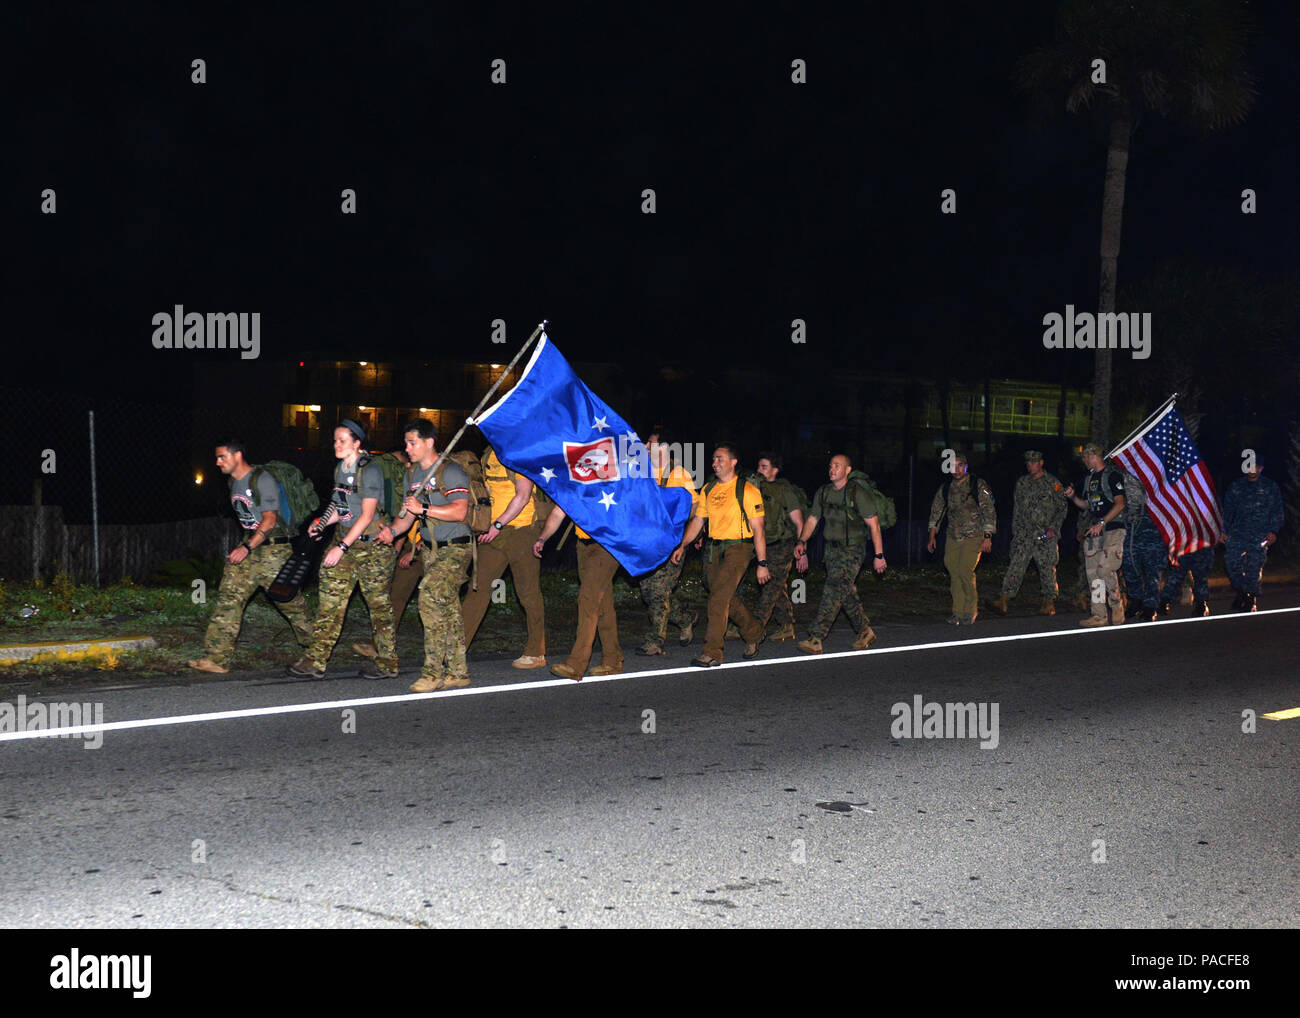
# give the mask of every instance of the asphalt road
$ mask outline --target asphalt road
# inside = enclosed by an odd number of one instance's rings
[[[788,645],[765,645],[758,660],[707,671],[683,669],[689,654],[677,649],[655,671],[577,684],[510,669],[505,661],[474,663],[474,688],[424,696],[404,694],[413,672],[399,682],[243,680],[77,694],[102,703],[105,722],[383,696],[396,700],[120,730],[80,738],[0,741],[0,859],[6,876],[0,923],[22,927],[753,927],[786,926],[987,927],[1296,927],[1300,720],[1257,720],[1254,733],[1243,732],[1243,713],[1300,707],[1298,612],[1078,631],[1078,617],[983,619],[973,628],[881,626],[876,649],[810,659]],[[924,702],[997,705],[997,739],[897,738],[894,706]],[[1300,590],[1272,590],[1271,608],[1300,604]],[[848,650],[849,634],[837,630],[827,650]],[[1056,633],[1061,636],[971,643],[966,640]]]

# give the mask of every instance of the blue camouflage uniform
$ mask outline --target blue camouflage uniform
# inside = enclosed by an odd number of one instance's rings
[[[1254,482],[1247,477],[1239,478],[1229,487],[1224,502],[1226,537],[1225,564],[1232,586],[1243,594],[1258,596],[1263,566],[1267,556],[1267,548],[1262,546],[1268,533],[1278,534],[1284,522],[1284,512],[1281,492],[1276,482],[1259,474]]]
[[[1177,602],[1182,588],[1186,569],[1190,569],[1193,580],[1193,594],[1195,601],[1199,604],[1208,600],[1209,592],[1209,573],[1213,563],[1214,546],[1209,546],[1190,553],[1181,554],[1178,565],[1168,565],[1161,600],[1173,603]]]

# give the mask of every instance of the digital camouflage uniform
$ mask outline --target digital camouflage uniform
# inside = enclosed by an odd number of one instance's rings
[[[1178,602],[1186,573],[1190,569],[1193,583],[1193,597],[1195,602],[1207,602],[1209,595],[1209,574],[1213,564],[1214,547],[1210,546],[1180,556],[1178,565],[1167,564],[1167,570],[1160,600],[1172,603]]]
[[[371,539],[383,527],[383,476],[380,467],[373,463],[359,464],[350,472],[341,460],[335,470],[335,486],[330,503],[339,511],[335,534],[341,541],[361,512],[364,498],[378,498],[380,506],[366,532],[346,551],[334,567],[322,566],[319,572],[319,605],[311,647],[303,658],[319,671],[325,668],[340,635],[354,587],[359,586],[370,613],[377,664],[387,671],[397,671],[395,624],[390,594],[396,554],[392,547],[379,544]]]
[[[278,484],[268,472],[261,472],[257,492],[252,489],[254,467],[241,479],[230,478],[231,500],[241,527],[250,533],[260,525],[262,511],[277,512],[276,526],[269,535],[271,541],[285,542],[273,544],[266,541],[255,548],[237,566],[226,560],[216,602],[212,610],[205,638],[206,658],[225,669],[230,667],[241,627],[243,610],[259,588],[269,588],[292,552],[280,512]],[[311,643],[312,623],[301,589],[292,600],[275,606],[290,622],[300,645],[306,647]]]
[[[1010,560],[1001,589],[1001,595],[1012,599],[1018,594],[1029,560],[1033,560],[1038,571],[1041,596],[1046,601],[1055,599],[1059,591],[1056,573],[1059,556],[1059,540],[1068,505],[1060,480],[1046,471],[1036,480],[1026,473],[1015,484]],[[1050,529],[1054,536],[1045,536]]]
[[[772,621],[780,631],[794,626],[794,614],[787,586],[788,577],[793,564],[797,536],[790,512],[806,512],[807,507],[801,492],[785,478],[778,475],[774,482],[770,482],[756,473],[747,479],[758,488],[764,497],[766,550],[770,580],[760,587],[754,615],[765,628]]]
[[[941,484],[932,501],[928,527],[935,531],[946,514],[947,524],[944,564],[950,576],[950,589],[954,616],[962,622],[973,621],[978,613],[977,588],[975,572],[981,553],[980,548],[985,534],[994,534],[997,525],[995,503],[991,492],[985,482],[978,480],[978,489],[973,495],[971,489],[972,479],[969,473],[959,480],[950,478],[950,484]],[[949,487],[948,500],[945,504],[945,487]]]
[[[857,587],[857,579],[869,551],[874,555],[870,532],[863,520],[875,515],[874,497],[861,484],[850,478],[843,488],[837,490],[832,483],[824,484],[815,494],[807,515],[822,520],[826,577],[818,610],[809,632],[812,638],[822,640],[828,635],[842,609],[855,635],[861,637],[869,628],[869,619],[863,607]],[[849,511],[848,493],[851,485],[856,485],[853,513]]]
[[[1124,603],[1119,588],[1119,574],[1122,568],[1126,528],[1124,515],[1120,514],[1107,523],[1099,536],[1083,538],[1086,571],[1089,587],[1090,611],[1093,621],[1106,621],[1108,608],[1111,624],[1122,624],[1125,619]],[[1089,502],[1088,527],[1102,522],[1119,495],[1127,495],[1127,484],[1123,472],[1114,466],[1104,465],[1101,470],[1090,472],[1084,483],[1083,497]],[[1088,619],[1080,625],[1089,625]]]
[[[1128,515],[1124,550],[1123,571],[1128,596],[1131,602],[1140,602],[1142,610],[1147,616],[1156,609],[1160,599],[1160,589],[1159,578],[1161,570],[1168,566],[1168,552],[1164,539],[1155,523],[1142,508],[1137,514]]]
[[[1225,565],[1232,585],[1239,593],[1254,597],[1259,594],[1263,568],[1268,550],[1264,543],[1268,533],[1278,534],[1285,522],[1285,513],[1281,491],[1274,481],[1260,474],[1253,483],[1248,477],[1239,478],[1230,485],[1224,500],[1225,542]]]
[[[670,556],[666,561],[639,581],[640,594],[649,614],[649,630],[645,643],[662,648],[666,641],[668,624],[683,628],[693,623],[696,613],[683,607],[676,592],[685,560],[675,564]],[[693,503],[696,496],[694,485],[688,473],[682,467],[673,467],[669,472],[657,478],[661,487],[680,486],[691,492]]]

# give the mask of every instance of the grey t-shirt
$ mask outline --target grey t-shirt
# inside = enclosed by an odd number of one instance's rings
[[[470,500],[469,477],[456,462],[449,460],[442,471],[442,481],[446,496],[438,491],[434,476],[438,466],[438,461],[426,471],[416,466],[407,475],[407,492],[432,506],[446,505],[455,500]],[[421,523],[421,532],[424,542],[437,541],[444,542],[452,539],[471,536],[470,528],[463,522],[447,522],[431,518]]]
[[[253,486],[254,475],[259,472],[254,468],[237,481],[233,476],[229,477],[231,503],[240,526],[247,531],[255,530],[260,525],[263,512],[273,511],[279,514],[281,509],[278,484],[270,472],[261,470],[255,490]],[[277,514],[277,525],[283,521]]]
[[[383,474],[379,466],[371,462],[350,471],[345,469],[344,461],[339,461],[334,474],[335,483],[330,503],[338,509],[338,522],[340,529],[335,532],[342,538],[362,512],[362,501],[366,498],[378,498],[382,511],[383,491]],[[382,512],[378,512],[365,533],[369,534],[379,531],[381,524],[379,518]]]

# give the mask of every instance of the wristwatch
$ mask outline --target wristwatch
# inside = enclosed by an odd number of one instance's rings
[[[498,521],[493,521],[492,525],[494,529],[498,531],[502,531],[504,529],[502,524]]]
[[[875,553],[874,558],[877,560],[881,560],[885,559],[884,553]]]
[[[757,567],[768,568],[768,560],[764,559],[756,561]]]

